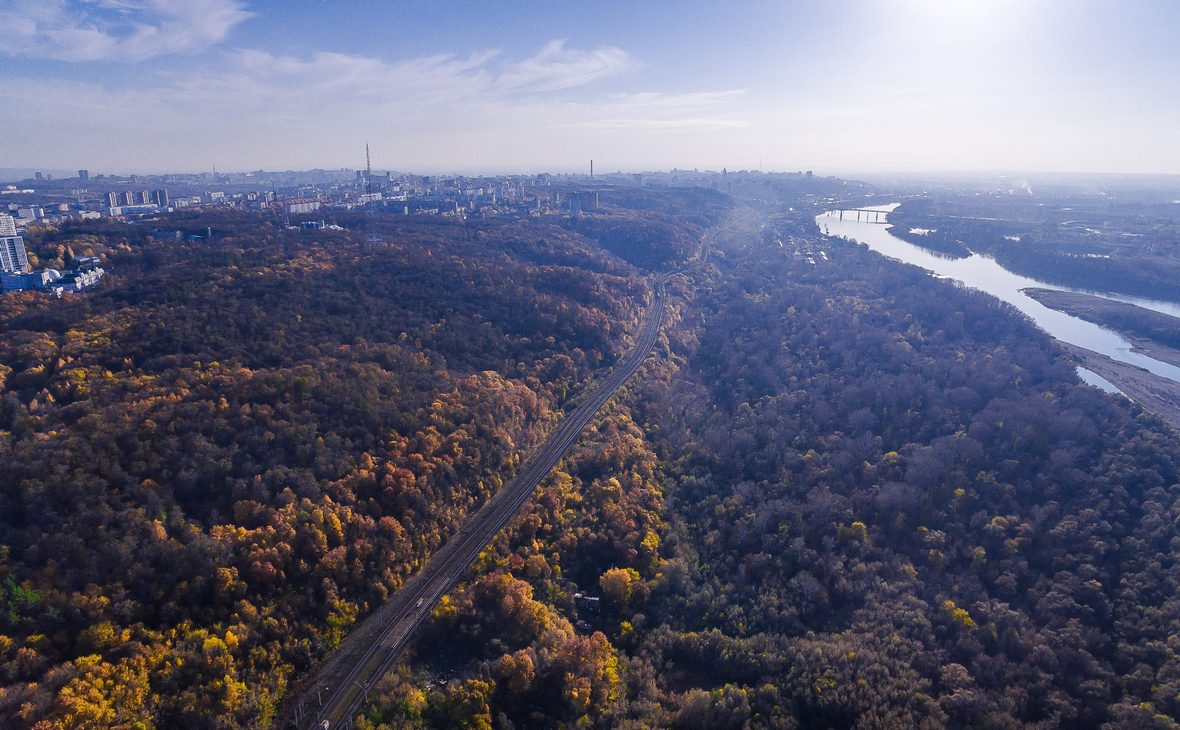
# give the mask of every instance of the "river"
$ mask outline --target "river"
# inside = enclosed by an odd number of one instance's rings
[[[853,239],[886,256],[924,269],[939,277],[950,279],[992,295],[1014,306],[1056,339],[1103,354],[1114,360],[1137,366],[1163,377],[1180,383],[1180,368],[1133,351],[1131,343],[1117,333],[1076,317],[1048,308],[1021,291],[1027,288],[1039,288],[1095,294],[1038,280],[1011,272],[991,258],[977,254],[961,259],[950,258],[909,243],[890,234],[884,225],[839,218],[835,212],[828,212],[815,218],[820,230],[832,235]],[[1180,317],[1180,305],[1169,302],[1142,299],[1102,293],[1098,295]],[[1108,389],[1109,383],[1097,383],[1087,372],[1078,374],[1087,382]],[[898,204],[868,207],[873,210],[892,211]]]

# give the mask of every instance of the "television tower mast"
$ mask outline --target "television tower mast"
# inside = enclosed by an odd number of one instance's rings
[[[378,245],[382,243],[382,238],[376,233],[375,209],[373,197],[373,189],[371,162],[369,145],[366,141],[366,166],[365,179],[366,207],[367,211],[366,218],[366,243],[369,245]]]

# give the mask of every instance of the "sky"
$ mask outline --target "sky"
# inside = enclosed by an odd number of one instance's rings
[[[377,170],[469,173],[560,171],[631,171],[685,168],[837,173],[887,171],[1018,171],[1180,173],[1180,3],[1169,0],[855,0],[793,1],[601,0],[526,2],[330,0],[0,0],[0,167],[146,173],[359,167],[368,141]]]

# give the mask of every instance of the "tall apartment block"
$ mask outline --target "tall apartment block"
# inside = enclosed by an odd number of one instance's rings
[[[22,237],[18,235],[13,217],[6,214],[0,214],[0,273],[26,273],[29,268],[27,256]]]

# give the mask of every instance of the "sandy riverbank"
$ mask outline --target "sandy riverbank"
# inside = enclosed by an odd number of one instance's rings
[[[1135,366],[1116,361],[1104,355],[1060,341],[1060,345],[1080,360],[1083,366],[1111,382],[1126,395],[1154,413],[1180,431],[1180,384],[1153,374]]]
[[[1036,288],[1022,290],[1046,306],[1086,320],[1117,332],[1130,342],[1134,351],[1160,361],[1180,367],[1180,350],[1143,335],[1150,333],[1175,341],[1180,335],[1180,320],[1163,314],[1124,303],[1086,294]],[[1109,381],[1126,395],[1180,430],[1180,383],[1153,374],[1136,366],[1114,360],[1109,357],[1081,347],[1058,341],[1060,345],[1080,360],[1083,366]]]

